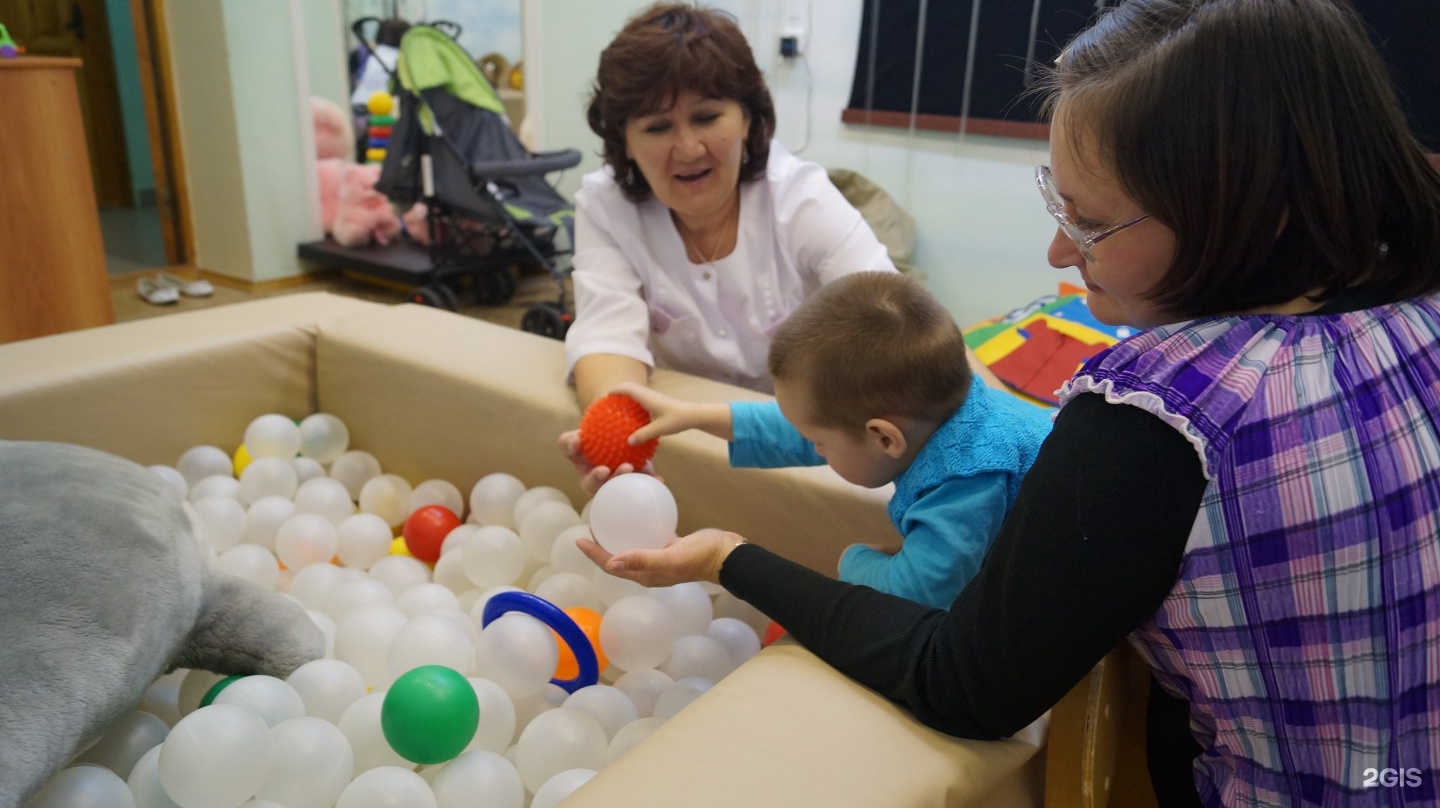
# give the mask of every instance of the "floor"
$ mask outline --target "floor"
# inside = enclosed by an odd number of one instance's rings
[[[242,302],[262,297],[317,291],[324,291],[377,302],[395,304],[409,302],[409,291],[338,271],[328,270],[299,278],[293,285],[249,291],[248,286],[211,274],[204,275],[212,280],[216,292],[208,297],[182,297],[176,304],[152,305],[138,295],[137,286],[139,279],[154,275],[154,269],[111,274],[111,291],[117,323]],[[526,270],[518,276],[516,293],[505,306],[480,306],[462,296],[460,314],[518,329],[525,310],[535,303],[558,300],[559,288],[553,278],[539,270]],[[190,278],[201,277],[194,269],[176,267],[167,271]],[[566,301],[568,310],[573,311],[573,301],[567,281]]]

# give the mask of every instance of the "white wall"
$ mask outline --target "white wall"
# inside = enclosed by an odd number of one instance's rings
[[[776,101],[779,138],[788,147],[825,166],[855,169],[888,191],[918,222],[914,265],[926,274],[930,287],[963,326],[1006,311],[1037,296],[1054,292],[1059,280],[1079,281],[1074,270],[1056,271],[1045,263],[1045,249],[1056,228],[1041,203],[1033,181],[1033,166],[1048,161],[1048,144],[1042,141],[951,135],[841,124],[840,115],[850,96],[863,0],[717,0],[712,4],[734,13],[749,39]],[[538,148],[577,147],[587,159],[561,183],[562,192],[573,195],[581,173],[599,167],[599,142],[585,123],[583,110],[600,52],[629,16],[649,5],[648,0],[524,0],[527,97]],[[796,22],[805,26],[804,65],[777,56],[780,32]],[[963,55],[966,41],[951,44],[927,42],[925,47],[952,47]]]

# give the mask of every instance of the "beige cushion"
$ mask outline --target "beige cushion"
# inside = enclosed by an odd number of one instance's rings
[[[314,410],[314,345],[318,322],[387,308],[382,305],[327,293],[299,293],[0,345],[0,438],[70,442],[109,451],[144,464],[174,464],[182,451],[200,443],[234,450],[250,420],[272,411],[299,418]]]
[[[823,806],[827,808],[941,808],[948,806],[1001,806],[1008,808],[1039,804],[1043,786],[1043,758],[1030,741],[979,742],[955,739],[917,724],[908,712],[835,671],[788,638],[762,651],[604,770],[565,803],[566,808],[671,808],[729,808],[733,806]]]
[[[571,388],[564,383],[565,361],[561,342],[422,306],[401,305],[322,324],[318,353],[319,406],[342,417],[350,428],[353,446],[376,454],[386,469],[415,482],[436,476],[448,480],[467,492],[482,475],[496,470],[514,474],[529,486],[546,485],[562,488],[579,508],[585,501],[574,472],[557,447],[558,435],[577,426],[580,413]],[[663,439],[654,464],[676,497],[682,533],[708,526],[730,529],[832,576],[842,549],[850,543],[888,540],[896,534],[884,509],[889,490],[870,491],[847,484],[826,467],[786,470],[730,470],[726,443],[707,435],[687,433]],[[717,401],[764,398],[744,389],[661,370],[654,375],[653,387],[685,399]]]

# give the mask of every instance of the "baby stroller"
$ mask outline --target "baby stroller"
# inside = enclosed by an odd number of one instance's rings
[[[414,290],[412,301],[455,309],[458,291],[468,281],[478,304],[501,305],[515,293],[515,280],[509,269],[514,264],[539,266],[556,281],[559,299],[530,306],[521,319],[522,330],[562,339],[573,317],[566,304],[565,270],[559,260],[573,251],[574,208],[544,179],[547,174],[576,166],[582,157],[575,148],[532,155],[520,142],[505,119],[503,103],[468,54],[456,42],[461,27],[449,21],[415,25],[404,35],[392,80],[398,108],[376,189],[404,210],[418,201],[426,203],[432,272],[427,283]],[[364,18],[352,27],[362,44],[364,27],[379,20]]]

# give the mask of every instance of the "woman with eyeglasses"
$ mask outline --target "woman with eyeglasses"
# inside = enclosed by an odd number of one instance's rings
[[[581,549],[609,571],[653,586],[697,579],[718,582],[783,625],[800,642],[850,677],[909,707],[922,722],[956,736],[986,739],[1011,735],[1051,707],[1116,644],[1128,639],[1150,666],[1149,765],[1159,805],[1435,805],[1440,773],[1440,198],[1440,178],[1409,131],[1364,24],[1343,0],[1129,0],[1068,44],[1048,81],[1052,160],[1036,172],[1044,203],[1059,225],[1047,256],[1054,267],[1078,267],[1096,318],[1145,330],[1089,360],[1063,388],[1061,410],[983,568],[946,613],[827,579],[720,530],[699,531],[658,550],[611,555],[586,540]],[[1366,769],[1406,772],[1391,788],[1376,788]]]

